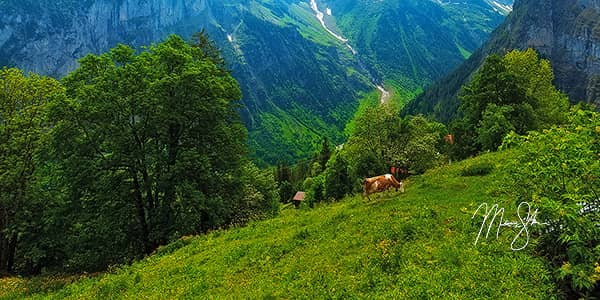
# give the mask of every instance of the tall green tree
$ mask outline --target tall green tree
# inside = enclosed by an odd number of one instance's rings
[[[288,165],[280,161],[277,166],[275,173],[275,178],[277,182],[280,199],[280,202],[285,203],[290,202],[294,194],[294,191],[292,183],[292,171]]]
[[[55,105],[53,111],[55,126],[53,131],[55,155],[65,176],[61,186],[68,194],[70,203],[84,214],[107,222],[101,223],[89,218],[81,224],[94,228],[100,236],[106,231],[116,230],[121,238],[129,243],[126,247],[139,248],[147,254],[156,247],[184,234],[192,234],[248,219],[234,212],[245,199],[242,176],[245,169],[241,169],[246,153],[246,131],[236,110],[241,94],[237,83],[216,57],[214,51],[201,35],[199,44],[191,45],[175,35],[159,44],[151,46],[137,55],[132,48],[120,45],[101,55],[88,55],[80,61],[80,67],[64,79],[67,97]],[[123,223],[122,218],[134,223],[125,230],[111,227]],[[108,213],[110,207],[119,210],[111,215],[98,215]],[[271,198],[263,195],[266,202]]]
[[[481,146],[483,150],[495,150],[502,143],[503,137],[512,131],[515,131],[515,128],[511,122],[509,115],[513,110],[514,108],[510,106],[499,106],[493,103],[490,103],[484,112],[478,126],[475,131],[477,135],[476,142]]]
[[[556,89],[553,83],[554,77],[550,61],[545,59],[540,59],[536,51],[530,48],[524,51],[513,50],[504,56],[503,60],[508,71],[513,74],[519,86],[523,88],[527,97],[532,99],[532,106],[535,111],[533,125],[533,129],[547,128],[556,124],[562,124],[566,122],[569,110],[569,104],[568,97],[563,93]]]
[[[490,55],[468,85],[463,87],[459,109],[463,116],[461,120],[456,120],[452,125],[456,138],[457,146],[461,149],[455,152],[461,157],[472,155],[482,150],[496,150],[500,145],[503,136],[509,132],[514,131],[519,134],[525,134],[529,131],[548,127],[554,124],[559,124],[565,121],[568,108],[568,99],[553,86],[552,82],[554,78],[550,64],[547,60],[540,59],[534,50],[530,49],[524,51],[515,50],[502,57],[495,55]]]
[[[221,52],[213,40],[210,39],[205,29],[202,29],[201,31],[193,34],[190,44],[192,45],[192,47],[201,49],[201,59],[206,59],[212,61],[218,68],[222,69],[226,69],[226,63],[224,59],[221,54]]]
[[[343,152],[350,167],[350,176],[355,179],[373,176],[388,172],[391,166],[400,165],[417,172],[423,172],[434,165],[439,159],[439,142],[446,130],[442,124],[430,121],[422,116],[412,116],[402,119],[395,108],[388,106],[378,106],[367,109],[354,119],[354,128],[348,141],[344,146]]]
[[[325,198],[332,198],[337,200],[341,199],[352,191],[352,181],[349,175],[347,161],[337,151],[329,161],[324,176],[324,194]]]
[[[321,149],[318,155],[318,161],[321,165],[323,169],[325,168],[327,163],[331,156],[332,152],[330,147],[328,138],[324,136],[322,144]]]
[[[33,218],[35,211],[42,202],[39,196],[40,181],[36,176],[40,163],[40,156],[49,128],[46,118],[46,108],[51,99],[64,91],[60,83],[53,79],[32,74],[26,76],[18,69],[5,69],[0,69],[0,274],[13,271],[16,256],[21,256],[19,247],[22,241],[30,236],[28,229],[36,230],[41,221]]]

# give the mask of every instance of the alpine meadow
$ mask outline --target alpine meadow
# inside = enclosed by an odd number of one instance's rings
[[[150,0],[28,1],[0,0],[0,299],[595,299],[600,297],[600,198],[600,2],[593,0],[378,0]]]

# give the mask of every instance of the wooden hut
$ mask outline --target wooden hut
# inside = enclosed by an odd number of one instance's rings
[[[301,203],[305,198],[305,192],[299,191],[298,191],[293,198],[293,202],[295,206],[297,209],[299,208]]]

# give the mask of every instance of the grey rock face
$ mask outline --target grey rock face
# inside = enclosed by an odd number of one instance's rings
[[[551,61],[555,76],[554,84],[569,96],[572,102],[582,101],[595,104],[600,111],[600,0],[518,0],[514,2],[513,11],[501,26],[494,31],[487,42],[483,45],[464,63],[454,71],[431,86],[422,94],[406,105],[402,114],[427,114],[446,123],[456,117],[459,104],[458,95],[461,87],[469,81],[471,76],[490,54],[505,55],[509,50],[533,48],[544,58]]]
[[[56,12],[46,8],[35,10],[24,7],[18,8],[10,14],[3,14],[0,18],[0,57],[6,59],[3,63],[16,64],[26,70],[58,77],[64,75],[75,68],[77,59],[89,53],[101,53],[121,42],[126,42],[136,46],[147,44],[158,40],[185,20],[195,19],[196,31],[211,20],[206,18],[211,9],[206,0],[185,1],[181,0],[170,0],[150,1],[134,0],[114,1],[102,0],[87,4],[78,4],[63,12]],[[183,35],[194,32],[180,27],[179,33]]]
[[[553,1],[523,0],[515,2],[515,9],[507,30],[512,38],[512,43],[509,47],[522,49],[530,47],[536,49],[542,56],[550,59],[554,67],[557,87],[569,94],[573,102],[584,101],[594,103],[600,108],[600,99],[591,91],[595,90],[598,83],[596,79],[600,74],[600,0],[567,0]]]

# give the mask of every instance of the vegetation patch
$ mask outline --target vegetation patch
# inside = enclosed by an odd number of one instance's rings
[[[409,179],[405,193],[378,194],[370,202],[359,196],[348,197],[341,202],[316,205],[315,209],[286,209],[277,217],[268,220],[253,222],[247,227],[219,231],[186,240],[189,244],[166,255],[154,255],[133,265],[120,268],[101,277],[81,280],[54,291],[31,293],[19,289],[3,294],[7,298],[94,299],[99,297],[118,298],[140,298],[160,296],[167,298],[264,298],[345,298],[349,297],[386,299],[443,298],[477,299],[484,298],[507,298],[547,299],[555,294],[551,273],[544,259],[533,255],[533,247],[517,252],[511,251],[509,245],[515,233],[508,231],[502,232],[498,240],[487,240],[474,246],[474,239],[481,223],[471,219],[473,212],[481,202],[498,203],[507,207],[514,207],[514,198],[490,195],[487,191],[491,183],[501,178],[500,171],[483,176],[465,177],[458,176],[464,167],[490,161],[505,163],[514,155],[514,151],[504,151],[441,167]],[[439,188],[451,185],[453,189]]]
[[[484,163],[475,164],[466,166],[465,168],[461,170],[461,175],[464,176],[481,176],[489,174],[494,168],[493,164],[486,162],[482,162]]]

